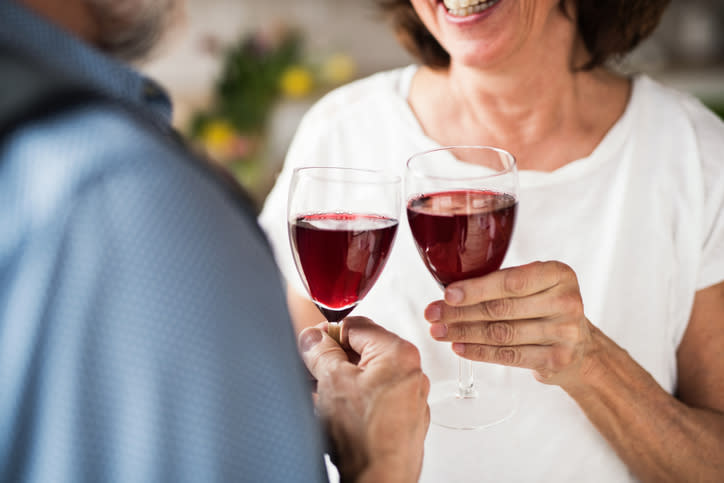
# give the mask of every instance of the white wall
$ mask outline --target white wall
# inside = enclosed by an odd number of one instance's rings
[[[141,68],[169,88],[176,104],[178,121],[185,119],[189,110],[205,102],[219,66],[218,59],[204,50],[205,39],[212,36],[228,44],[238,39],[242,34],[271,26],[279,21],[308,31],[307,42],[310,51],[325,54],[340,51],[350,54],[356,61],[361,75],[409,63],[412,59],[397,43],[391,30],[379,16],[372,0],[188,0],[186,24],[171,35],[155,59]]]

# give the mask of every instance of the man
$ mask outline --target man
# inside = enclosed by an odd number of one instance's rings
[[[46,71],[78,79],[100,97],[44,113],[0,134],[0,476],[0,481],[320,481],[326,479],[322,456],[324,449],[273,261],[251,217],[172,138],[168,124],[170,104],[158,86],[111,58],[136,59],[143,57],[178,10],[177,0],[0,0],[0,47],[21,59],[31,59]],[[367,320],[353,317],[344,323],[341,349],[320,326],[300,333],[299,348],[318,384],[318,410],[332,442],[330,449],[344,481],[412,481],[420,474],[423,441],[429,419],[426,401],[428,386],[415,348]],[[0,92],[0,100],[12,98],[14,92]]]

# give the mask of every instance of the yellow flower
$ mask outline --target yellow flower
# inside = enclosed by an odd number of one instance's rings
[[[295,65],[290,67],[283,72],[280,81],[280,87],[282,91],[286,96],[294,98],[300,98],[306,96],[311,92],[313,85],[313,78],[311,72],[302,66]]]
[[[215,120],[208,123],[203,130],[201,136],[204,145],[211,156],[216,159],[220,160],[227,156],[233,148],[236,137],[236,132],[232,125],[226,121],[222,120]]]
[[[325,82],[332,84],[341,84],[350,81],[356,73],[357,67],[353,58],[345,54],[338,53],[330,56],[326,59],[322,66],[320,75]]]

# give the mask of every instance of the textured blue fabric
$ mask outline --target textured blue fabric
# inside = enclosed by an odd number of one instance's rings
[[[0,482],[243,481],[317,481],[325,479],[321,442],[273,259],[248,218],[242,215],[213,181],[204,176],[173,147],[120,110],[97,104],[79,107],[27,125],[0,144]],[[159,120],[169,118],[170,104],[137,73],[108,59],[8,0],[0,0],[0,41],[83,77],[104,92],[147,109]]]

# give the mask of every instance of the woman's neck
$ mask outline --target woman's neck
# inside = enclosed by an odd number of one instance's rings
[[[442,144],[493,144],[509,150],[517,156],[520,168],[551,171],[590,153],[625,110],[629,89],[627,81],[601,68],[590,71],[582,71],[576,67],[585,64],[587,56],[573,30],[561,28],[539,45],[534,45],[505,62],[483,68],[464,65],[452,61],[448,70],[421,69],[413,81],[409,101],[423,128],[430,137]]]

